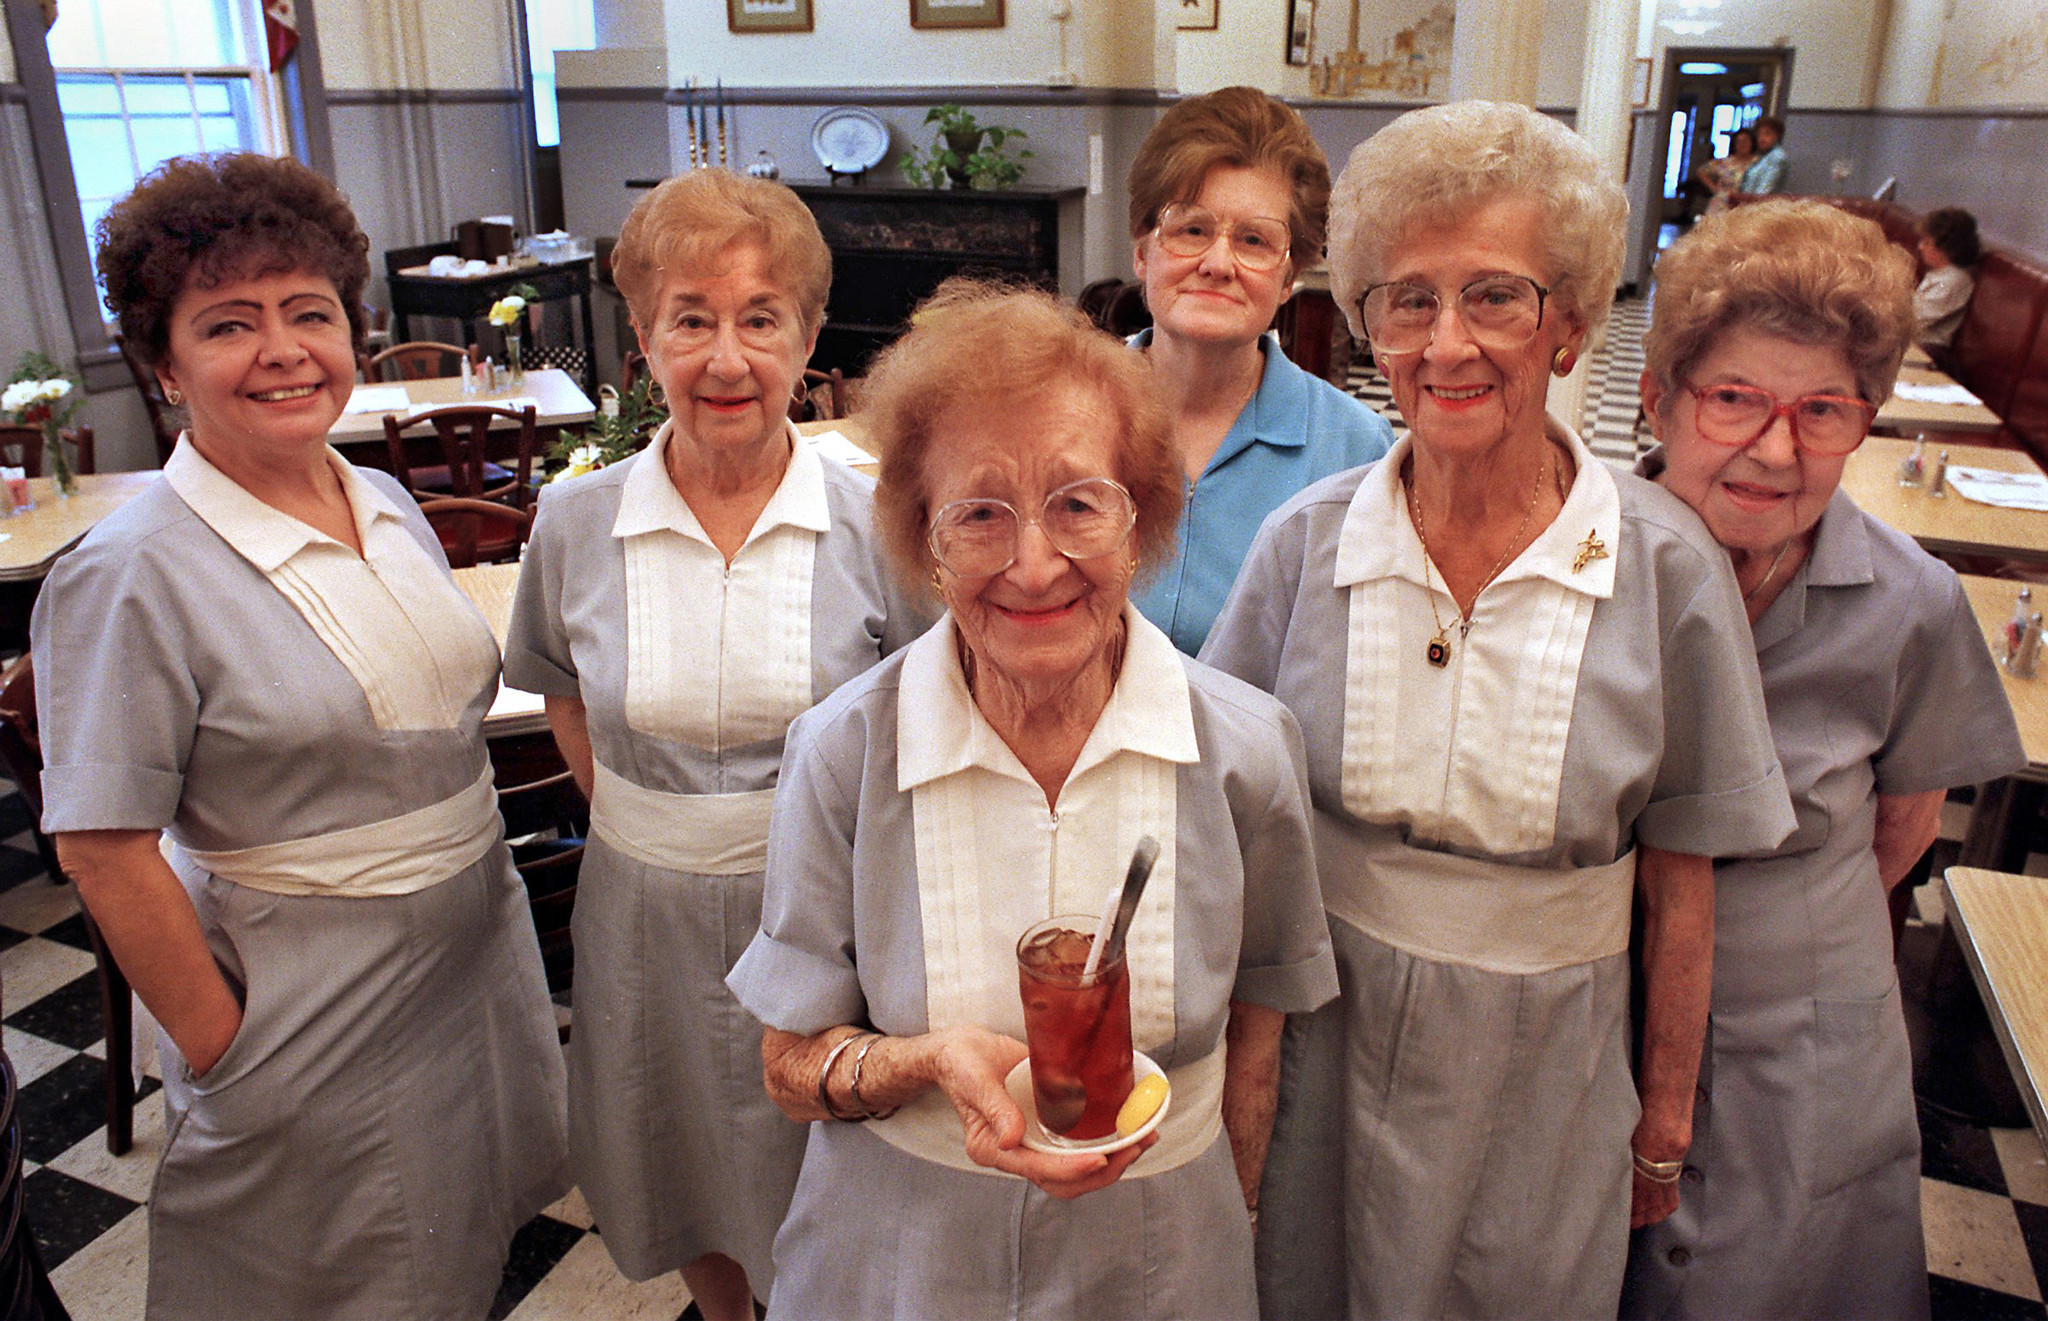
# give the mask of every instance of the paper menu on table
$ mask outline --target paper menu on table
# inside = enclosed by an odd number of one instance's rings
[[[810,439],[820,455],[832,458],[849,466],[856,467],[879,464],[878,458],[857,445],[841,432],[836,430],[828,430],[812,435]]]
[[[1981,406],[1982,401],[1965,387],[1952,382],[1925,384],[1898,382],[1894,388],[1894,394],[1900,399],[1918,403],[1975,406]]]
[[[1989,469],[1951,466],[1946,469],[1946,482],[1959,495],[1978,503],[2009,509],[2048,511],[2048,475],[2041,472],[2011,472]]]
[[[379,385],[363,384],[356,386],[344,409],[345,413],[370,413],[403,412],[411,406],[410,396],[403,385]]]

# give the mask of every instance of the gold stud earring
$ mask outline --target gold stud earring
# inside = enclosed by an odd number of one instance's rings
[[[173,406],[181,406],[184,401],[182,392],[174,388],[170,388],[165,391],[166,402]]]
[[[1555,376],[1561,378],[1568,376],[1575,366],[1577,361],[1576,356],[1570,348],[1561,345],[1553,356],[1552,371]]]

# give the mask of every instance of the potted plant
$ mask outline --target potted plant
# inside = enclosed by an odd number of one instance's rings
[[[1026,148],[1011,155],[1004,144],[1026,138],[1024,131],[997,125],[982,126],[973,113],[953,102],[928,109],[924,123],[935,126],[935,140],[925,152],[909,151],[902,156],[898,166],[916,187],[971,187],[989,189],[1013,186],[1023,176],[1023,161],[1034,154]]]

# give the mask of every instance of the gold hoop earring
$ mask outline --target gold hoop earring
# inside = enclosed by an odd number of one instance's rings
[[[1576,356],[1570,348],[1561,345],[1553,356],[1552,371],[1555,376],[1561,378],[1569,375],[1576,365]]]
[[[932,569],[930,575],[930,582],[933,592],[943,599],[944,595],[940,569],[935,565]]]

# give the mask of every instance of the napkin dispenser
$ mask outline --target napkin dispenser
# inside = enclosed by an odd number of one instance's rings
[[[513,250],[513,227],[509,224],[483,219],[461,221],[453,228],[458,255],[465,259],[491,262],[500,257],[509,257]]]

